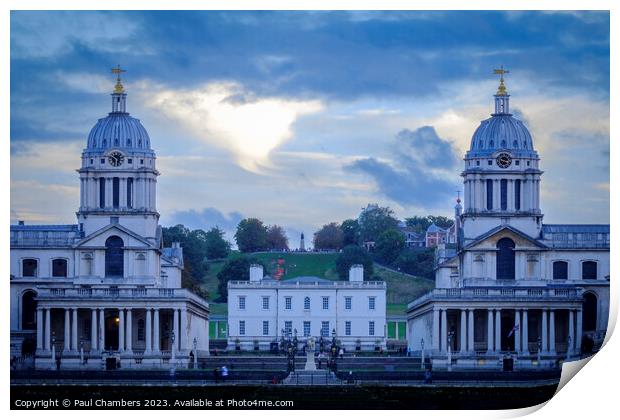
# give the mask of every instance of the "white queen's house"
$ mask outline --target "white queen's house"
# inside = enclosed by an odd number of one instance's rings
[[[424,353],[437,366],[492,368],[505,365],[504,359],[516,369],[556,366],[561,360],[574,359],[596,351],[603,342],[609,314],[610,232],[609,225],[578,224],[544,224],[540,196],[541,176],[540,159],[528,130],[524,124],[509,113],[509,98],[503,79],[504,69],[495,71],[501,75],[500,85],[495,97],[495,111],[490,118],[483,121],[472,137],[470,148],[464,159],[464,210],[459,199],[455,208],[458,236],[456,253],[448,255],[444,246],[438,249],[435,290],[408,304],[408,346],[415,354]]]
[[[183,269],[183,251],[177,242],[169,248],[163,248],[162,229],[158,224],[159,214],[156,209],[156,187],[157,179],[156,158],[147,132],[139,120],[131,117],[126,110],[126,93],[120,79],[120,68],[116,68],[117,82],[111,97],[112,112],[97,122],[89,134],[79,170],[80,198],[76,225],[29,225],[21,221],[10,228],[11,356],[32,355],[36,368],[136,368],[189,364],[191,355],[208,354],[208,305],[205,300],[181,287],[181,273]]]

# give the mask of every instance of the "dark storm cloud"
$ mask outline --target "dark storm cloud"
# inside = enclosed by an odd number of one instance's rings
[[[453,169],[457,162],[457,155],[450,142],[439,137],[433,127],[424,126],[412,131],[407,129],[403,130],[396,135],[396,143],[394,147],[393,161],[398,163],[398,167],[394,166],[371,157],[358,160],[344,168],[347,170],[362,173],[371,177],[375,182],[380,193],[400,204],[427,207],[445,203],[454,192],[458,180],[450,182],[436,175],[431,169]]]

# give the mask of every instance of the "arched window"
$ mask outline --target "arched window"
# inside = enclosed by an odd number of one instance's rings
[[[553,262],[553,279],[556,280],[564,280],[568,279],[568,263],[565,261],[557,261]]]
[[[310,298],[306,296],[304,299],[304,310],[310,310]]]
[[[36,311],[37,303],[35,299],[37,293],[29,289],[28,291],[24,292],[22,296],[22,306],[21,310],[22,316],[22,330],[36,330]]]
[[[587,280],[596,280],[597,278],[597,262],[593,261],[584,261],[582,264],[582,279]]]
[[[36,259],[26,259],[22,260],[22,276],[25,277],[37,277],[38,273],[38,263]]]
[[[586,292],[583,296],[584,300],[583,307],[583,331],[595,331],[597,322],[597,296],[590,292]]]
[[[502,238],[497,243],[497,248],[496,277],[497,279],[508,280],[515,279],[515,243],[509,238]]]
[[[52,276],[55,277],[67,277],[67,260],[65,259],[53,259],[52,262]]]
[[[106,248],[105,253],[105,273],[106,277],[122,277],[124,274],[124,261],[123,240],[117,236],[112,236],[107,239],[105,244]]]
[[[487,210],[492,210],[493,208],[493,180],[488,179],[490,180],[486,180],[486,195],[487,199],[486,206]]]

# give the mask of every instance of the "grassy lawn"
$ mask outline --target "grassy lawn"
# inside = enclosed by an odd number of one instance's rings
[[[267,274],[273,274],[276,270],[279,258],[285,261],[283,265],[284,271],[283,280],[301,276],[314,276],[331,280],[338,280],[338,276],[335,270],[335,262],[339,253],[320,254],[308,253],[304,254],[298,253],[265,253],[252,254],[267,267]],[[434,281],[422,278],[410,276],[388,270],[375,265],[374,274],[387,283],[387,315],[400,315],[405,313],[407,303],[428,292],[434,287]],[[202,287],[209,292],[209,302],[214,302],[220,297],[217,291],[218,280],[217,275],[225,264],[226,260],[210,262],[209,272],[203,280]],[[226,303],[210,303],[211,314],[227,314],[227,308]]]

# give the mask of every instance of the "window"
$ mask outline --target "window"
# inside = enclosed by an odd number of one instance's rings
[[[477,160],[476,162],[476,166],[480,166],[480,160]]]
[[[311,334],[311,322],[309,321],[304,321],[303,324],[303,333],[304,337],[309,337]]]
[[[492,160],[488,160],[488,165],[491,166],[492,164]],[[492,147],[492,142],[491,145]]]
[[[500,202],[501,206],[501,210],[507,210],[507,182],[509,182],[505,179],[501,179],[500,184],[501,196],[500,194],[501,200]]]
[[[521,200],[521,180],[516,180],[515,183],[515,195],[514,200],[515,206],[515,210],[520,210]]]
[[[22,262],[22,276],[25,277],[37,277],[37,272],[38,264],[37,260],[33,259],[24,259]]]
[[[112,180],[113,198],[113,207],[118,209],[119,205],[119,199],[120,181],[118,177],[114,177]]]
[[[284,330],[285,336],[291,336],[292,334],[292,321],[285,321],[284,326],[285,324]]]
[[[269,335],[269,321],[263,321],[262,326],[262,332],[264,336]]]
[[[94,159],[91,158],[90,160],[90,164],[93,165],[94,163]]]
[[[67,277],[67,260],[65,259],[55,259],[53,260],[52,261],[52,276],[55,277]]]
[[[144,163],[144,159],[140,159],[140,164],[143,165]]]
[[[103,164],[105,164],[105,160],[103,157],[101,160],[100,158],[100,163]],[[104,146],[106,142],[104,140]]]
[[[129,163],[127,164],[132,164],[133,161],[132,158],[128,158],[127,162]]]
[[[375,322],[373,321],[369,321],[369,327],[368,332],[369,336],[374,336],[375,334]]]
[[[369,297],[368,300],[368,309],[371,310],[375,310],[375,307],[376,297]]]
[[[99,207],[104,209],[105,205],[105,178],[99,178]]]
[[[345,309],[347,310],[351,310],[352,306],[352,297],[345,297]]]
[[[582,279],[587,280],[596,280],[597,278],[597,262],[593,261],[584,261],[582,264]]]
[[[117,236],[110,236],[105,243],[106,248],[105,253],[105,273],[106,277],[122,277],[124,274],[124,252],[123,248],[124,244],[122,239]]]
[[[132,194],[133,182],[133,178],[128,178],[127,181],[127,194],[126,198],[127,204],[127,208],[132,208]]]
[[[241,310],[245,310],[246,306],[246,297],[244,296],[238,296],[238,309]]]
[[[515,243],[509,238],[502,238],[497,243],[497,248],[496,277],[497,279],[508,280],[515,280]]]
[[[568,263],[564,261],[556,261],[554,262],[553,263],[553,279],[555,280],[568,279]]]
[[[527,164],[527,166],[530,166],[530,162],[528,159]]]
[[[324,337],[328,337],[329,335],[329,321],[322,321],[321,328],[321,336]]]
[[[520,166],[520,160],[515,160],[515,166]]]
[[[487,201],[486,206],[487,210],[492,210],[493,208],[493,180],[487,180],[486,183],[486,191]]]
[[[37,303],[35,299],[36,295],[36,292],[29,290],[22,295],[22,330],[32,330],[36,329],[36,313]]]
[[[345,334],[346,336],[350,336],[351,334],[351,321],[345,321]]]
[[[329,297],[322,297],[322,307],[324,310],[328,310],[329,308]]]
[[[598,306],[597,297],[591,292],[587,292],[583,294],[584,301],[583,304],[583,312],[582,316],[583,322],[583,331],[592,331],[596,330],[598,314]]]
[[[292,297],[288,296],[289,297],[285,297],[285,309],[290,310],[292,309]]]
[[[239,323],[239,335],[245,335],[246,331],[245,328],[245,322],[244,320],[240,320]]]
[[[265,310],[269,309],[269,297],[262,297],[262,308]]]
[[[306,296],[304,299],[304,310],[310,310],[310,298]]]
[[[137,340],[140,341],[145,341],[145,320],[143,319],[139,319],[137,325]]]

